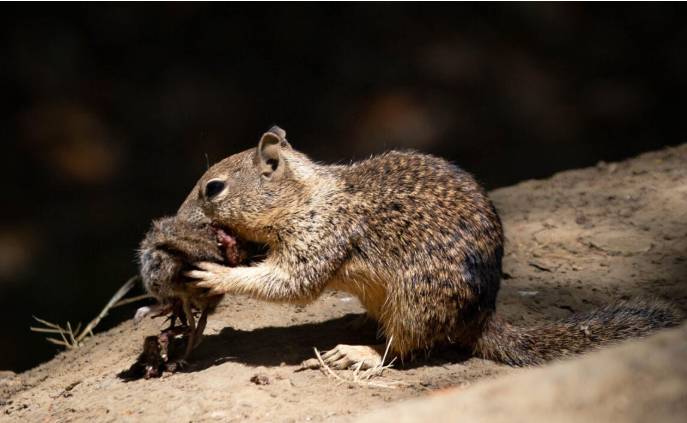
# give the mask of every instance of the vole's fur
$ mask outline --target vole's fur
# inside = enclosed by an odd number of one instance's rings
[[[182,272],[189,269],[194,262],[201,261],[223,262],[224,258],[219,247],[213,230],[209,224],[204,222],[192,222],[176,217],[166,217],[154,221],[152,226],[141,243],[139,253],[140,270],[144,287],[148,293],[152,295],[161,303],[165,303],[172,299],[182,297],[190,297],[199,302],[206,302],[198,290],[186,283]]]
[[[385,337],[392,338],[391,351],[402,358],[444,343],[452,343],[479,356],[515,365],[534,364],[627,337],[647,335],[651,330],[676,324],[680,317],[674,307],[655,301],[625,302],[561,321],[530,328],[513,327],[494,313],[500,281],[504,239],[500,218],[484,191],[471,175],[443,159],[413,152],[390,152],[348,165],[325,165],[316,163],[290,146],[283,130],[275,127],[263,136],[258,147],[231,156],[214,165],[202,176],[180,209],[187,215],[202,216],[219,225],[227,227],[244,239],[267,244],[271,248],[265,261],[254,266],[230,268],[210,263],[198,263],[199,270],[187,273],[216,294],[246,294],[266,301],[302,303],[316,299],[327,286],[356,295],[370,315],[378,321]]]

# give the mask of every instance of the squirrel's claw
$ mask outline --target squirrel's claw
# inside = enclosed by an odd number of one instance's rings
[[[218,295],[226,293],[225,284],[226,286],[224,275],[229,268],[215,263],[207,262],[200,262],[193,264],[200,270],[189,270],[184,273],[185,276],[192,279],[191,283],[196,287],[201,288],[209,289],[208,295]]]
[[[197,285],[207,280],[212,278],[213,274],[210,272],[199,270],[191,270],[184,272],[184,276],[185,276],[194,280],[191,282]]]
[[[194,266],[201,270],[207,271],[209,272],[220,273],[228,269],[228,267],[223,265],[211,262],[198,262],[194,264]]]

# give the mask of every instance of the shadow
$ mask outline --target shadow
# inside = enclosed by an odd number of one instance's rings
[[[383,342],[377,335],[377,323],[368,318],[362,325],[359,319],[364,318],[365,314],[348,314],[342,317],[322,322],[308,323],[291,326],[257,328],[249,331],[229,327],[223,328],[219,334],[205,336],[201,344],[192,354],[185,366],[175,371],[181,373],[192,373],[228,362],[237,362],[252,366],[261,366],[274,367],[282,365],[298,365],[304,361],[314,357],[313,346],[322,351],[329,350],[339,344],[364,345],[371,345]],[[410,369],[426,366],[435,366],[466,361],[471,357],[469,353],[459,350],[453,345],[435,347],[430,353],[418,355],[404,362],[399,362],[394,366],[398,369]],[[131,381],[143,378],[145,373],[143,361],[149,364],[151,360],[140,357],[128,369],[121,372],[116,376],[125,381]],[[183,351],[183,345],[177,349]],[[161,367],[160,374],[164,371]]]
[[[284,326],[263,327],[248,331],[226,327],[219,334],[205,336],[201,344],[192,354],[187,365],[177,371],[184,373],[196,372],[227,362],[237,362],[252,366],[274,367],[282,364],[295,365],[314,357],[313,346],[324,352],[339,344],[364,345],[380,344],[384,341],[377,336],[377,325],[371,318],[361,326],[356,322],[364,314],[349,314],[342,317],[321,322]],[[578,286],[561,286],[553,281],[546,283],[548,273],[542,273],[537,279],[525,281],[520,277],[511,275],[501,287],[497,312],[515,326],[527,327],[566,318],[573,314],[588,312],[608,304],[633,298],[656,298],[671,303],[687,315],[687,284],[658,280],[588,290],[586,285]],[[451,363],[461,363],[473,357],[469,352],[461,350],[455,345],[437,346],[427,353],[420,352],[410,359],[394,364],[397,369],[404,370],[428,366],[441,366]],[[685,270],[685,262],[679,261],[672,264],[668,279],[682,280]],[[142,370],[134,364],[131,369],[120,373],[119,377],[125,380],[140,379]],[[537,293],[523,296],[522,292]]]
[[[394,368],[398,370],[408,370],[426,367],[432,367],[445,366],[451,364],[460,364],[474,357],[470,352],[465,350],[454,344],[435,345],[431,350],[424,353],[419,353],[407,360],[394,363]]]
[[[223,328],[219,334],[206,336],[201,344],[193,353],[188,366],[179,372],[197,372],[229,361],[238,362],[252,366],[300,365],[304,360],[314,358],[313,346],[323,352],[340,344],[361,345],[371,345],[385,342],[377,336],[377,324],[370,318],[361,326],[353,327],[364,314],[348,314],[342,317],[322,322],[309,323],[290,326],[258,328],[250,331],[239,330],[229,327]],[[424,366],[432,366],[462,362],[472,357],[469,353],[460,350],[455,346],[447,345],[435,347],[429,354],[420,354],[395,366],[398,369],[411,369]]]
[[[675,283],[674,281],[685,280],[681,268],[672,274],[667,274],[663,277],[641,283],[610,283],[606,285],[589,287],[588,280],[583,280],[584,284],[570,284],[563,286],[557,284],[552,275],[551,283],[545,282],[546,274],[542,274],[542,279],[518,284],[513,283],[509,280],[502,284],[498,297],[497,312],[516,325],[528,325],[520,323],[523,312],[531,314],[537,323],[555,321],[573,314],[589,312],[604,306],[627,300],[644,299],[652,299],[671,304],[687,316],[687,283]],[[605,276],[601,275],[598,279],[603,281]],[[528,292],[536,295],[527,295]]]
[[[222,329],[220,333],[215,335],[206,335],[198,348],[192,354],[189,365],[180,372],[195,372],[230,361],[238,362],[252,366],[278,366],[284,363],[288,365],[297,365],[307,359],[314,357],[313,346],[321,351],[330,349],[339,344],[369,345],[381,342],[377,336],[377,324],[369,319],[360,327],[351,327],[365,314],[348,314],[342,317],[322,322],[307,323],[289,326],[259,328],[248,331],[227,327]]]

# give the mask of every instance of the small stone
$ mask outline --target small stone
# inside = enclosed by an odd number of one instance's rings
[[[253,375],[250,379],[250,381],[257,385],[266,385],[270,384],[270,380],[268,376],[267,375],[262,373],[260,373]]]

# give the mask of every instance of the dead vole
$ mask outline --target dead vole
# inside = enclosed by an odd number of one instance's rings
[[[147,337],[144,344],[144,350],[133,370],[146,378],[159,376],[163,370],[173,370],[178,360],[184,361],[199,343],[209,314],[221,300],[222,295],[205,295],[205,290],[194,287],[183,274],[198,260],[205,260],[229,266],[236,266],[249,258],[248,248],[244,249],[237,239],[222,229],[213,227],[207,223],[191,222],[179,217],[166,217],[154,221],[151,229],[143,240],[139,251],[140,271],[145,289],[158,300],[158,304],[152,307],[144,307],[137,312],[137,320],[152,312],[157,316],[169,316],[171,325],[156,337]],[[180,349],[179,345],[184,343],[185,347]],[[197,313],[201,314],[196,322]],[[182,326],[176,326],[178,320]]]

